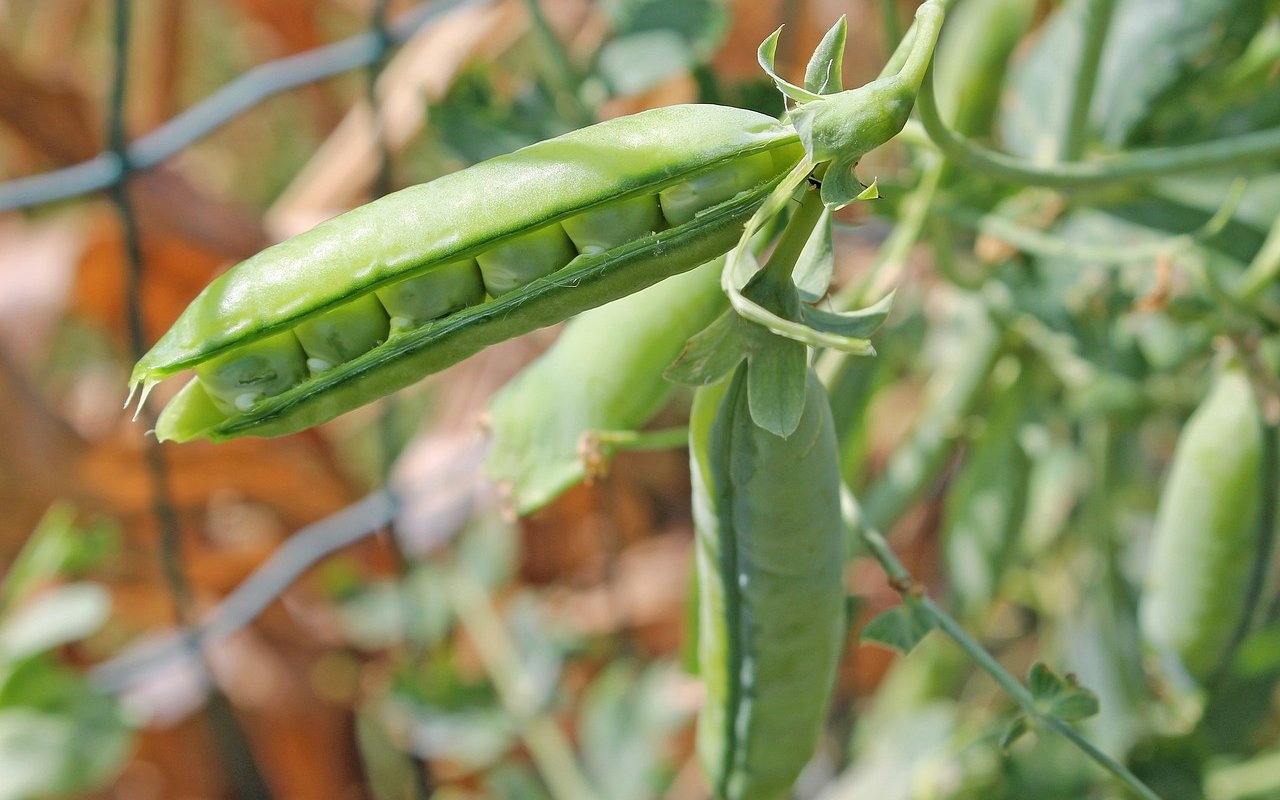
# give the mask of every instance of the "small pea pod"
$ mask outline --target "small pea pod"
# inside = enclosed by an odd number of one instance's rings
[[[747,362],[738,366],[732,379],[698,390],[690,427],[699,600],[699,671],[706,685],[706,702],[698,724],[697,753],[718,797],[727,800],[767,800],[784,797],[815,750],[829,703],[845,632],[838,452],[826,393],[810,369],[801,422],[787,439],[755,425],[748,406]]]
[[[1140,615],[1143,637],[1172,668],[1201,683],[1210,680],[1227,659],[1248,616],[1251,595],[1255,595],[1255,562],[1268,556],[1260,552],[1271,539],[1264,523],[1262,482],[1266,435],[1253,387],[1241,366],[1231,363],[1216,378],[1210,392],[1189,419],[1180,435],[1158,508]]]
[[[679,355],[687,339],[710,322],[728,305],[718,283],[724,259],[717,259],[687,273],[669,278],[643,291],[587,312],[570,322],[552,348],[508,383],[492,400],[488,414],[492,443],[486,466],[491,476],[503,486],[516,513],[530,514],[585,477],[589,471],[581,450],[583,437],[597,431],[633,431],[646,423],[667,401],[675,387],[663,378],[663,370]]]
[[[691,105],[663,108],[613,120],[548,140],[364,205],[246,260],[212,282],[134,368],[131,384],[146,391],[158,380],[190,368],[198,374],[161,413],[156,435],[175,440],[281,435],[312,426],[402,387],[497,342],[564,319],[705,263],[733,247],[746,221],[802,153],[794,129],[754,112],[717,106]]]

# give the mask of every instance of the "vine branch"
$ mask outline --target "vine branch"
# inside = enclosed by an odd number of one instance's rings
[[[989,675],[1022,710],[1030,720],[1065,737],[1088,757],[1145,800],[1160,800],[1159,796],[1124,766],[1103,752],[1075,729],[1058,718],[1043,713],[1029,690],[1009,672],[951,616],[931,599],[897,557],[883,535],[864,518],[852,492],[846,486],[842,491],[842,507],[845,523],[887,574],[891,584],[900,594],[904,603],[912,605],[928,617],[985,672]]]
[[[946,157],[971,170],[987,174],[994,178],[1020,184],[1067,188],[1138,182],[1172,174],[1246,165],[1260,161],[1280,157],[1280,127],[1184,146],[1153,148],[1077,162],[1040,165],[985,147],[954,131],[942,120],[937,104],[931,64],[917,99],[916,107],[926,132]]]

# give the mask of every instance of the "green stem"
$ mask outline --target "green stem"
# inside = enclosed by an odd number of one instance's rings
[[[688,427],[679,427],[649,431],[596,431],[586,434],[593,442],[601,446],[603,451],[609,456],[622,451],[647,451],[679,449],[688,445]]]
[[[842,494],[843,508],[846,514],[846,523],[885,571],[906,602],[923,612],[985,672],[989,675],[1032,721],[1065,737],[1087,756],[1145,800],[1161,800],[1158,796],[1128,769],[1100,750],[1075,729],[1055,717],[1043,714],[1029,690],[1003,666],[953,618],[927,595],[921,592],[914,578],[898,559],[881,533],[869,524],[858,508],[856,499],[846,487]]]
[[[939,160],[931,164],[925,171],[916,187],[901,202],[902,212],[897,223],[877,254],[874,262],[860,281],[845,286],[831,298],[834,308],[845,310],[862,307],[878,299],[898,283],[912,249],[921,236],[940,183],[943,162]]]
[[[821,217],[824,208],[819,192],[811,185],[807,185],[798,207],[789,221],[780,239],[762,272],[779,279],[791,281],[791,275],[800,256]]]
[[[871,525],[888,530],[910,509],[925,489],[935,481],[957,444],[962,440],[961,423],[972,413],[993,366],[1004,349],[1004,341],[985,303],[981,319],[974,311],[972,319],[964,319],[963,331],[965,359],[949,364],[930,377],[925,402],[907,440],[897,447],[884,469],[866,491],[865,515]]]
[[[582,100],[578,90],[579,84],[579,77],[565,49],[547,21],[537,0],[525,0],[535,38],[547,56],[551,69],[550,79],[555,93],[566,117],[579,126],[586,126],[595,121],[593,115]]]
[[[1149,261],[1161,255],[1172,255],[1189,249],[1219,234],[1230,220],[1238,207],[1246,185],[1244,179],[1238,179],[1230,188],[1222,204],[1212,218],[1195,230],[1156,241],[1130,245],[1097,244],[1071,241],[1021,225],[1007,217],[992,213],[984,213],[961,206],[940,206],[937,210],[942,214],[982,234],[988,235],[1030,254],[1047,257],[1062,257],[1116,264],[1137,261]],[[1280,273],[1280,235],[1275,244],[1276,271]]]
[[[1280,156],[1280,128],[1276,128],[1184,146],[1149,149],[1082,162],[1039,165],[984,147],[957,133],[946,125],[938,110],[933,78],[932,73],[925,78],[916,102],[921,120],[931,139],[947,157],[964,167],[1011,183],[1057,187],[1081,187],[1144,181],[1172,174],[1251,164]]]
[[[1238,300],[1249,305],[1255,304],[1262,292],[1280,277],[1280,217],[1273,223],[1262,246],[1253,259],[1242,277],[1237,294]]]
[[[880,0],[881,18],[886,43],[902,40],[903,36],[902,26],[897,7],[896,0]]]
[[[893,53],[887,61],[879,74],[877,78],[885,78],[899,73],[906,62],[916,40],[917,29],[920,23],[917,18],[909,27],[900,40]],[[948,12],[957,0],[937,0],[944,12]]]
[[[592,800],[596,796],[579,767],[567,738],[551,718],[539,710],[535,690],[530,686],[515,646],[484,588],[474,578],[459,570],[450,579],[450,594],[459,617],[473,642],[481,661],[506,709],[520,723],[520,732],[531,757],[554,800]]]
[[[1116,0],[1088,0],[1084,7],[1084,41],[1081,50],[1072,95],[1067,129],[1059,151],[1059,160],[1066,162],[1078,161],[1084,153],[1088,127],[1090,109],[1097,80],[1100,62]]]

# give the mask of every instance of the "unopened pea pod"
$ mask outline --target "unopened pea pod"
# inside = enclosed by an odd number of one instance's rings
[[[337,337],[346,350],[340,363],[307,352],[312,363],[296,386],[264,381],[266,388],[196,382],[183,389],[161,415],[157,436],[176,440],[286,434],[314,425],[399,388],[494,343],[561,320],[708,261],[732,247],[744,224],[779,178],[799,160],[801,149],[793,129],[761,114],[716,106],[695,105],[664,108],[614,120],[534,145],[357,208],[242,262],[209,285],[134,369],[131,384],[147,388],[168,376],[219,358],[232,362],[251,345],[290,332],[307,347],[305,328],[328,315],[351,321],[353,335]],[[659,196],[668,189],[718,175],[732,175],[733,191],[706,194],[691,217],[662,217]],[[387,294],[405,294],[408,283],[437,278],[443,316],[424,320],[425,313],[389,304]],[[477,296],[474,273],[455,265],[476,262],[487,296]],[[384,310],[360,309],[357,300],[376,297]],[[282,348],[267,354],[283,363],[297,354]],[[385,342],[367,335],[387,327]]]
[[[1190,417],[1179,438],[1158,507],[1140,615],[1143,637],[1167,665],[1199,682],[1208,681],[1223,664],[1247,619],[1254,563],[1269,560],[1269,526],[1263,513],[1263,469],[1266,435],[1255,394],[1247,376],[1239,366],[1230,366],[1218,375],[1208,396]]]
[[[719,258],[686,273],[668,278],[649,288],[582,314],[570,321],[553,347],[509,382],[490,402],[488,426],[493,438],[486,469],[501,486],[514,511],[522,515],[534,512],[589,475],[591,467],[582,451],[584,437],[600,431],[628,431],[640,429],[666,404],[676,386],[663,378],[663,371],[680,354],[688,338],[713,321],[728,304],[719,284],[724,258]]]
[[[777,800],[785,796],[816,748],[828,707],[845,631],[838,451],[827,395],[811,369],[808,373],[804,412],[793,435],[783,439],[755,425],[748,410],[747,364],[742,364],[731,379],[698,391],[689,427],[699,589],[699,672],[705,682],[706,699],[697,730],[697,752],[717,797],[723,800]]]

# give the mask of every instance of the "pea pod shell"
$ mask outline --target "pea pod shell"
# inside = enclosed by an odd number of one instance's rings
[[[471,255],[594,206],[677,182],[680,177],[737,158],[782,147],[797,140],[793,129],[756,112],[711,105],[685,105],[657,109],[593,125],[395,193],[352,210],[251,257],[211,282],[135,367],[131,379],[134,385],[167,377],[223,351],[287,327],[357,295]]]
[[[679,354],[687,339],[707,324],[728,304],[719,284],[724,259],[716,259],[689,272],[665,280],[645,290],[587,312],[571,321],[553,347],[509,382],[491,401],[489,419],[492,443],[486,466],[490,475],[508,489],[510,502],[519,515],[536,511],[586,476],[587,468],[580,450],[582,437],[592,432],[634,430],[645,424],[665,403],[676,386],[663,379],[663,371]]]
[[[1254,391],[1242,369],[1229,367],[1218,376],[1210,392],[1185,425],[1175,449],[1172,466],[1160,498],[1140,615],[1143,637],[1157,652],[1196,680],[1205,681],[1222,665],[1245,619],[1251,574],[1260,537],[1264,432]]]
[[[275,396],[262,399],[247,412],[228,417],[217,410],[199,382],[194,379],[168,403],[157,422],[156,435],[161,441],[203,438],[219,441],[245,435],[276,436],[301,431],[420,380],[423,376],[452,365],[493,344],[563,320],[572,315],[623,297],[721,255],[735,244],[745,221],[773,187],[768,184],[701,215],[696,221],[651,236],[604,254],[580,257],[564,269],[495,300],[473,306],[392,339],[357,358]]]
[[[845,633],[838,453],[828,400],[821,384],[810,370],[804,412],[797,430],[787,439],[776,436],[753,424],[748,407],[746,366],[740,366],[731,380],[699,391],[690,428],[700,598],[699,659],[707,695],[697,734],[698,755],[718,796],[735,800],[767,800],[784,797],[815,750],[829,702]]]

